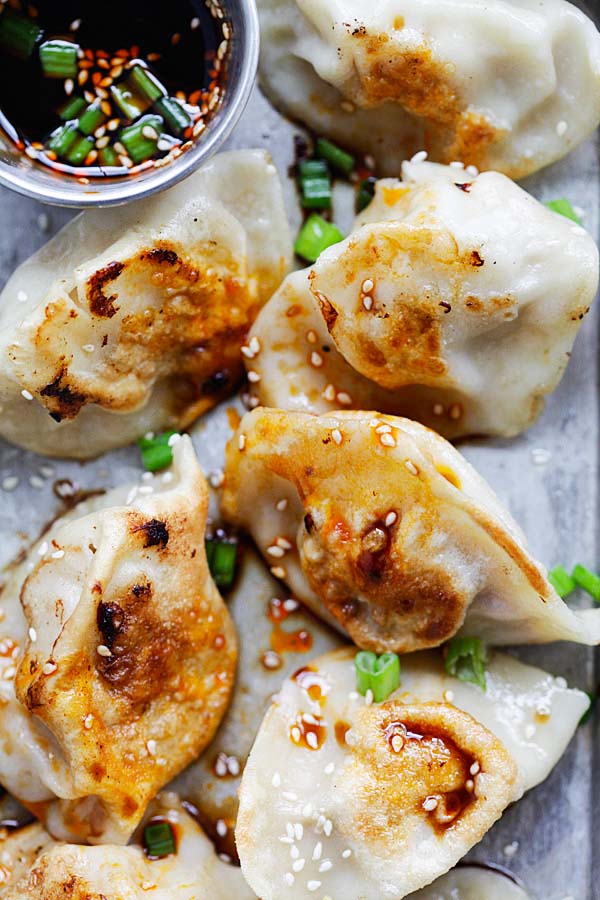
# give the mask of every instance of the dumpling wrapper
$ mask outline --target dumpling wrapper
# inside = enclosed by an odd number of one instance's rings
[[[291,274],[262,311],[251,333],[261,350],[245,362],[260,378],[252,387],[263,405],[317,412],[346,407],[377,410],[419,420],[448,438],[484,434],[513,436],[528,428],[541,412],[544,396],[554,390],[563,375],[578,331],[596,293],[598,282],[598,250],[592,238],[577,224],[550,210],[500,173],[488,172],[472,178],[462,169],[422,162],[403,164],[401,180],[378,181],[375,199],[357,219],[351,236],[323,253],[313,268]]]
[[[600,119],[600,36],[591,20],[574,6],[561,0],[410,0],[389,0],[367,5],[361,0],[258,0],[261,29],[261,82],[274,105],[320,134],[328,136],[359,153],[373,155],[381,174],[396,175],[402,159],[425,147],[437,161],[448,163],[456,159],[521,178],[564,156],[594,130]]]
[[[398,900],[442,875],[482,838],[508,805],[544,779],[559,760],[589,704],[588,696],[541,670],[496,652],[487,667],[487,692],[445,674],[441,654],[428,651],[402,659],[401,685],[383,704],[371,704],[356,692],[354,647],[323,656],[283,684],[260,729],[243,776],[236,839],[244,875],[256,894],[265,900],[331,896],[359,900]]]
[[[466,864],[458,867],[443,876],[431,885],[414,894],[413,900],[531,900],[528,894],[521,886],[506,875],[492,868]]]
[[[261,408],[245,415],[228,446],[222,507],[225,518],[248,531],[276,577],[317,614],[348,633],[357,646],[380,652],[391,650],[402,653],[439,645],[459,631],[495,644],[537,643],[564,640],[593,645],[600,642],[600,609],[573,611],[562,601],[548,580],[545,568],[528,554],[525,536],[483,479],[451,444],[429,429],[409,420],[367,412],[343,411],[321,416]]]
[[[250,900],[255,896],[245,882],[239,869],[225,863],[218,858],[213,845],[196,822],[181,805],[175,794],[164,793],[152,805],[148,815],[170,821],[176,837],[177,853],[161,859],[149,859],[139,844],[122,847],[111,845],[89,847],[54,842],[39,824],[31,825],[8,836],[0,845],[5,881],[0,887],[0,900],[93,900],[103,898],[130,900],[170,900],[175,896],[180,900]]]
[[[87,211],[69,223],[56,237],[15,271],[0,296],[0,436],[37,452],[67,457],[87,458],[128,443],[151,430],[185,427],[234,387],[243,370],[240,346],[258,311],[279,284],[289,265],[291,242],[277,171],[265,151],[244,151],[220,154],[184,182],[156,197],[110,210]]]
[[[126,843],[156,792],[201,753],[213,736],[227,708],[233,684],[237,654],[234,626],[209,572],[203,546],[209,493],[188,437],[175,444],[172,469],[131,489],[121,488],[89,501],[56,521],[9,576],[1,597],[5,617],[0,625],[0,782],[43,821],[55,837],[93,843]]]

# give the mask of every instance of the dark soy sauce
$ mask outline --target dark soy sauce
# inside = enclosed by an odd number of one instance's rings
[[[76,43],[80,49],[77,76],[71,79],[45,78],[38,49],[26,60],[16,58],[0,46],[0,124],[11,140],[31,158],[62,173],[85,179],[96,177],[135,175],[138,171],[167,163],[190,147],[201,134],[220,103],[225,88],[230,24],[216,0],[99,0],[95,3],[78,0],[34,0],[33,4],[10,0],[4,7],[31,19],[44,29],[41,41],[58,39]],[[114,165],[103,164],[101,150],[105,148],[122,147],[120,136],[122,130],[140,121],[141,116],[127,115],[115,105],[108,80],[117,85],[124,83],[135,59],[164,86],[166,97],[178,100],[190,118],[189,127],[175,131],[166,126],[151,158],[140,161],[114,151]],[[74,165],[48,151],[49,136],[64,124],[60,112],[67,102],[80,96],[87,107],[93,104],[104,104],[103,122],[89,135],[90,151],[84,162]],[[149,107],[148,114],[156,113],[156,108]]]

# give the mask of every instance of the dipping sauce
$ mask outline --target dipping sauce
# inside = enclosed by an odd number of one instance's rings
[[[175,0],[152,2],[145,0],[102,0],[96,3],[84,3],[80,0],[38,0],[32,4],[16,0],[0,0],[0,125],[17,148],[42,165],[85,182],[94,178],[120,177],[167,164],[191,147],[201,136],[222,101],[226,81],[231,26],[217,0]]]

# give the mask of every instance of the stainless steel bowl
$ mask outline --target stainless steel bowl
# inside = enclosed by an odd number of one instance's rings
[[[222,0],[222,7],[232,26],[232,37],[230,42],[228,82],[223,101],[202,135],[190,149],[164,167],[148,170],[135,175],[106,179],[90,179],[90,184],[81,184],[76,178],[60,175],[26,157],[0,130],[0,183],[22,194],[48,204],[82,208],[120,205],[134,199],[150,196],[182,180],[216,152],[235,126],[249,99],[255,79],[258,62],[259,30],[255,0]]]

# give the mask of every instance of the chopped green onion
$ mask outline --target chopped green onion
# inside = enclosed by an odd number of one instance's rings
[[[589,692],[585,691],[590,701],[590,705],[586,711],[582,716],[578,724],[581,726],[585,725],[591,718],[594,712],[597,703],[598,697],[597,693],[593,692]]]
[[[82,165],[90,152],[94,149],[95,143],[93,138],[89,137],[81,137],[68,151],[64,157],[65,161],[71,165],[76,166]]]
[[[22,16],[10,10],[5,8],[0,17],[0,46],[10,54],[24,61],[30,58],[38,41],[42,37],[43,29],[30,19]]]
[[[135,120],[146,112],[151,104],[137,93],[128,88],[126,84],[113,84],[110,89],[113,101],[126,118]]]
[[[61,120],[68,121],[76,119],[86,106],[85,100],[81,97],[77,96],[73,96],[60,108],[59,113]]]
[[[316,177],[330,177],[329,166],[325,160],[318,159],[302,160],[298,166],[298,174],[300,179]]]
[[[176,852],[176,847],[175,836],[171,824],[165,821],[151,821],[145,826],[143,839],[147,855],[151,858],[158,859],[163,858]]]
[[[76,142],[80,136],[76,127],[76,123],[71,122],[61,126],[52,132],[46,144],[46,149],[52,151],[63,159]]]
[[[192,123],[192,119],[177,99],[169,97],[164,97],[155,104],[156,111],[161,114],[170,130],[176,135],[182,134]]]
[[[365,209],[371,202],[374,196],[377,179],[373,175],[361,181],[356,200],[356,210],[358,214]]]
[[[301,179],[302,201],[302,207],[309,209],[327,209],[331,207],[332,191],[332,186],[329,177],[306,177]]]
[[[486,691],[486,674],[485,669],[487,661],[487,652],[484,644],[479,638],[463,637],[455,637],[448,643],[445,665],[446,672],[464,682],[474,683]]]
[[[363,696],[371,689],[374,702],[383,702],[397,689],[400,683],[400,661],[397,654],[389,652],[378,657],[375,653],[367,651],[361,651],[355,655],[355,667],[357,691]]]
[[[210,539],[205,541],[205,546],[209,568],[214,581],[219,588],[230,588],[234,582],[238,544],[217,539]]]
[[[78,45],[64,40],[50,40],[41,44],[39,52],[43,73],[46,77],[59,79],[76,78],[78,70]]]
[[[98,161],[101,166],[114,167],[119,165],[119,161],[116,153],[112,147],[108,146],[99,151]]]
[[[137,164],[145,161],[156,155],[158,140],[164,124],[163,119],[158,116],[149,115],[143,117],[133,124],[122,129],[119,136],[120,141],[124,146],[133,162]]]
[[[324,138],[319,138],[316,143],[316,155],[328,161],[332,167],[347,176],[351,174],[355,166],[355,158],[330,141]]]
[[[577,585],[593,597],[596,602],[600,602],[600,577],[583,566],[579,564],[574,567],[572,572],[572,576]]]
[[[342,240],[344,236],[337,227],[316,214],[311,214],[304,224],[295,242],[294,251],[300,257],[311,263],[316,261],[322,251]]]
[[[582,225],[582,221],[573,208],[569,200],[565,198],[561,198],[556,200],[546,201],[544,205],[553,211],[575,222],[579,225]]]
[[[573,577],[565,570],[563,566],[559,565],[548,572],[548,579],[560,597],[564,599],[572,593],[576,587],[576,583]]]
[[[153,103],[166,95],[167,91],[157,78],[147,69],[139,64],[130,69],[129,80],[136,91],[147,100],[151,103]]]
[[[98,101],[87,107],[79,119],[77,126],[80,132],[87,136],[91,135],[98,128],[106,121],[107,117],[101,107],[101,103]]]
[[[145,436],[137,441],[141,452],[142,461],[144,468],[148,471],[154,472],[171,465],[173,458],[172,448],[169,443],[170,438],[178,432],[172,430],[158,434],[151,438]]]

